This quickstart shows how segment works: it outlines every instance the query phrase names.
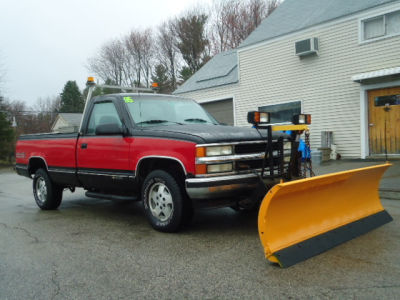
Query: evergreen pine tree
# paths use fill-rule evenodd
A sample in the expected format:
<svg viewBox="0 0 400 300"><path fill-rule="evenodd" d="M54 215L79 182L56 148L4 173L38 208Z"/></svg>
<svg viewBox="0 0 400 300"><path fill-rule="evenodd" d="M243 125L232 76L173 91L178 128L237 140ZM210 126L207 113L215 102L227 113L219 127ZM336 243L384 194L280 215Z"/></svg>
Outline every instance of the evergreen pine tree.
<svg viewBox="0 0 400 300"><path fill-rule="evenodd" d="M84 108L84 103L83 98L78 86L77 85L76 81L67 81L61 94L61 103L60 112L65 113L82 113Z"/></svg>
<svg viewBox="0 0 400 300"><path fill-rule="evenodd" d="M167 94L172 92L173 88L171 82L168 77L167 70L162 64L158 64L155 68L154 72L152 76L152 81L158 83L159 88L159 92L162 93Z"/></svg>
<svg viewBox="0 0 400 300"><path fill-rule="evenodd" d="M5 107L3 103L3 99L0 95L0 160L4 160L8 158L12 150L10 148L12 147L12 143L14 138L14 132L9 121L5 112Z"/></svg>

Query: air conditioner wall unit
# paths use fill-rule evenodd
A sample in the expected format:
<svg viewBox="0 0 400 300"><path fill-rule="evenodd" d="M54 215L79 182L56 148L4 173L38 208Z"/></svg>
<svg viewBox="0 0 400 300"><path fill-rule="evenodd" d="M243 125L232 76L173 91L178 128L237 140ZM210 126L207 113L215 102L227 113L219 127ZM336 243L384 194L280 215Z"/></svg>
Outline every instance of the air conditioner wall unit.
<svg viewBox="0 0 400 300"><path fill-rule="evenodd" d="M310 38L308 39L307 39L295 42L295 51L296 55L301 57L313 54L318 54L319 47L318 42L318 38Z"/></svg>

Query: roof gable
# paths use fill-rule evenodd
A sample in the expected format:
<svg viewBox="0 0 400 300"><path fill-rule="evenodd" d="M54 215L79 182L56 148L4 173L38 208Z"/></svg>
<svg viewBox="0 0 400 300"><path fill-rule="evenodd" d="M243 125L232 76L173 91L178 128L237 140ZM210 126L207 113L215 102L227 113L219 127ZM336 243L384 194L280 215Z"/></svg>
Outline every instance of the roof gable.
<svg viewBox="0 0 400 300"><path fill-rule="evenodd" d="M82 117L82 113L59 113L59 115L65 122L71 126L76 126L80 125L80 124Z"/></svg>
<svg viewBox="0 0 400 300"><path fill-rule="evenodd" d="M392 2L396 2L399 0L286 0L252 32L242 43L239 48L245 47L251 45L280 36L304 29L332 20L349 15L384 4Z"/></svg>
<svg viewBox="0 0 400 300"><path fill-rule="evenodd" d="M216 55L200 69L194 74L181 86L173 94L178 94L192 91L197 90L219 86L229 84L235 83L238 81L237 66L237 54L236 50L232 50L223 52Z"/></svg>

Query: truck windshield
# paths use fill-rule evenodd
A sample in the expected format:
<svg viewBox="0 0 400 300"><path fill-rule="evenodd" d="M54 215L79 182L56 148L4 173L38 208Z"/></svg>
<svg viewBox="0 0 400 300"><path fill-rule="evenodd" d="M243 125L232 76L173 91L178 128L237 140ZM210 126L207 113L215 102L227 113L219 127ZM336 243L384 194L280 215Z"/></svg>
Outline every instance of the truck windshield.
<svg viewBox="0 0 400 300"><path fill-rule="evenodd" d="M198 104L195 101L186 99L163 98L157 99L146 98L142 99L134 99L134 97L124 97L128 109L136 125L143 126L168 125L179 124L204 124L215 125L219 123Z"/></svg>

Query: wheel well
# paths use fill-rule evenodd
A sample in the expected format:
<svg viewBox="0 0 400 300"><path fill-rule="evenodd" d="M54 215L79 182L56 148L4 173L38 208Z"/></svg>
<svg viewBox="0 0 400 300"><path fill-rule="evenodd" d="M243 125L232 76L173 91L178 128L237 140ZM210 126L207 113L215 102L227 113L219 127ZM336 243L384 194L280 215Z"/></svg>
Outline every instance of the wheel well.
<svg viewBox="0 0 400 300"><path fill-rule="evenodd" d="M28 171L30 175L34 174L38 169L42 168L47 171L47 166L43 158L35 157L34 158L30 158L28 167Z"/></svg>
<svg viewBox="0 0 400 300"><path fill-rule="evenodd" d="M179 181L184 180L185 176L184 170L181 164L177 161L172 159L164 158L146 158L141 160L137 168L136 172L136 177L141 184L147 175L152 171L158 169L165 170L173 176Z"/></svg>

